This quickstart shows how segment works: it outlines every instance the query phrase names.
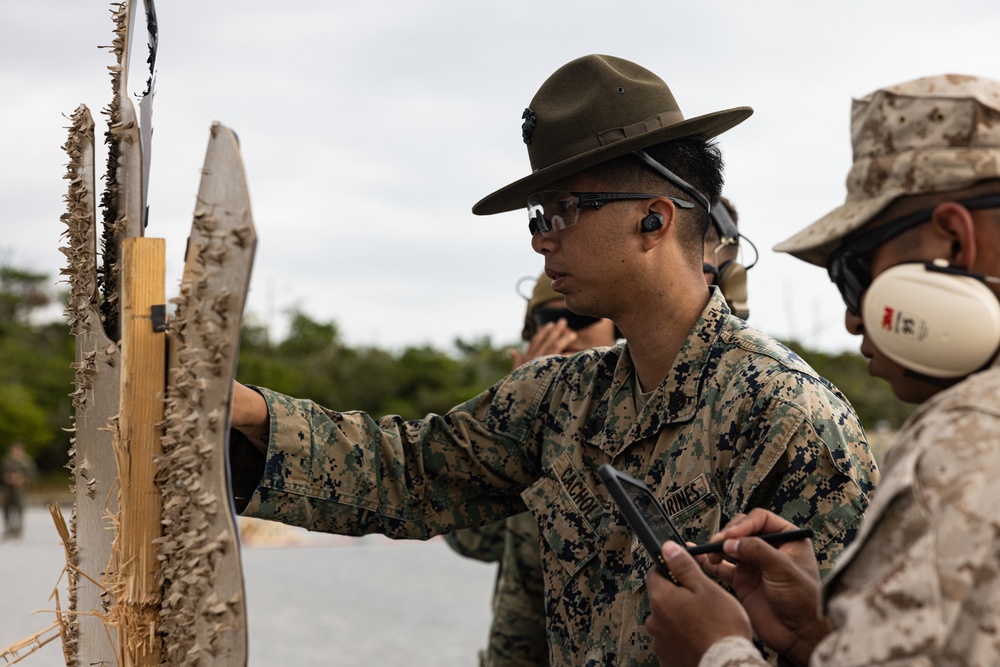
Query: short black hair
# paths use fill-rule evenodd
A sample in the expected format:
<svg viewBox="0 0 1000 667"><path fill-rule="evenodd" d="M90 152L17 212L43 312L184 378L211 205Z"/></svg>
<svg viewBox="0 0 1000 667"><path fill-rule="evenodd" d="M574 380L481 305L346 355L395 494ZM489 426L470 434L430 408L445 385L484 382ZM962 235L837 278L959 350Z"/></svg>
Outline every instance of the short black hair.
<svg viewBox="0 0 1000 667"><path fill-rule="evenodd" d="M648 155L687 182L700 192L714 205L718 202L724 184L724 164L721 150L714 140L709 140L703 135L695 135L657 144L644 150ZM633 155L629 154L598 165L587 170L588 174L600 179L610 187L625 191L660 193L668 194L690 201L692 198ZM699 262L703 252L704 238L710 224L709 213L694 201L696 207L684 211L687 224L679 225L683 245L691 250L692 257L697 257Z"/></svg>

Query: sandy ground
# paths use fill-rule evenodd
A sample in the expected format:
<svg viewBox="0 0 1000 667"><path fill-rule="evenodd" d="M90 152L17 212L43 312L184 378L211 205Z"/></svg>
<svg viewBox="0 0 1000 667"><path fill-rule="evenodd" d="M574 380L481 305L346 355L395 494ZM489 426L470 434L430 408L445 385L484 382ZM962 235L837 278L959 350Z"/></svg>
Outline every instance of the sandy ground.
<svg viewBox="0 0 1000 667"><path fill-rule="evenodd" d="M346 538L264 526L242 551L248 609L249 666L287 665L437 667L477 665L476 652L485 643L490 617L489 606L496 566L461 558L438 539L426 543L393 541L377 536ZM24 537L0 542L0 650L47 627L54 619L53 613L31 613L55 608L50 594L58 587L60 600L65 604L64 581L59 582L64 554L47 508L33 505L27 513ZM17 664L32 667L61 667L65 664L57 642L52 642Z"/></svg>

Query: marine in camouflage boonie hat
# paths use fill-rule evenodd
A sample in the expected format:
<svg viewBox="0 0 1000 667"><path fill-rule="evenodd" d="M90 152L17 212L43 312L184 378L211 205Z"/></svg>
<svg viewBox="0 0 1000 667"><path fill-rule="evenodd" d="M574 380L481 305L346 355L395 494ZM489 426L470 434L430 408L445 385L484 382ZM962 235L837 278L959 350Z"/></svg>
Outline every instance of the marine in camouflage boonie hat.
<svg viewBox="0 0 1000 667"><path fill-rule="evenodd" d="M902 196L953 191L971 186L981 181L1000 177L1000 82L982 77L947 74L923 78L880 89L852 103L852 124L853 165L847 177L847 196L844 204L788 239L774 246L775 251L788 253L810 263L826 267L828 256L846 236L870 222L894 200Z"/></svg>
<svg viewBox="0 0 1000 667"><path fill-rule="evenodd" d="M594 54L578 58L561 67L544 82L522 115L521 136L527 147L532 173L485 197L472 208L475 215L489 215L525 207L528 196L556 181L601 163L666 141L698 135L712 138L742 122L754 112L748 107L738 107L686 119L667 84L652 72L630 61L611 56Z"/></svg>

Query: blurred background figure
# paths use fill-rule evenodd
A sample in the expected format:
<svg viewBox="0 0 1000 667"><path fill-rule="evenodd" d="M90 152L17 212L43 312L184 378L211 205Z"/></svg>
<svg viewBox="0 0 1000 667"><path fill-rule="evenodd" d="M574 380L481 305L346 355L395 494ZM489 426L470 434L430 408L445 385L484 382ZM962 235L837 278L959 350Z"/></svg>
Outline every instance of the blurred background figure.
<svg viewBox="0 0 1000 667"><path fill-rule="evenodd" d="M750 240L740 234L737 227L738 215L734 206L724 195L711 209L711 224L706 232L703 268L707 284L718 286L733 314L745 320L749 317L747 278L747 271L756 264L758 257L756 248ZM754 251L754 260L748 267L741 264L741 238L745 239Z"/></svg>
<svg viewBox="0 0 1000 667"><path fill-rule="evenodd" d="M513 369L532 359L549 354L568 355L594 347L615 345L618 337L617 329L611 320L575 314L566 307L563 296L552 289L550 278L543 272L536 280L531 296L527 298L527 307L521 337L528 344L524 350L512 349Z"/></svg>
<svg viewBox="0 0 1000 667"><path fill-rule="evenodd" d="M26 492L37 474L37 469L33 460L27 453L22 443L14 441L4 459L0 471L2 475L2 496L4 520L4 539L21 537L23 529L23 516Z"/></svg>
<svg viewBox="0 0 1000 667"><path fill-rule="evenodd" d="M467 557L486 562L499 562L493 601L493 616L487 648L480 652L480 666L549 665L549 654L546 634L543 580L537 523L530 513L525 512L481 528L466 529L446 535L445 539L454 550ZM552 289L550 279L543 272L537 279L527 305L521 337L527 343L524 349L511 349L514 368L540 356L555 354L570 355L590 348L614 345L618 338L617 329L611 320L578 315L567 309L563 297Z"/></svg>

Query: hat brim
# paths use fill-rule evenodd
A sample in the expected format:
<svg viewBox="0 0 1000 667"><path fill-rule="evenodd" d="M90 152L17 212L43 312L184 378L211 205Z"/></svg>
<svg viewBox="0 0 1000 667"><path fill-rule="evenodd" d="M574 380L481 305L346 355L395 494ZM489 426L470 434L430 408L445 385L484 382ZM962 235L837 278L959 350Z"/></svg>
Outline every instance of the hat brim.
<svg viewBox="0 0 1000 667"><path fill-rule="evenodd" d="M804 229L773 247L774 252L784 252L809 263L826 268L829 255L841 245L843 239L872 220L898 197L905 193L891 192L877 197L855 202L848 202L833 210Z"/></svg>
<svg viewBox="0 0 1000 667"><path fill-rule="evenodd" d="M774 246L775 251L788 253L806 262L825 267L829 254L839 246L848 235L868 224L891 203L900 197L951 192L971 187L980 182L1000 178L1000 162L997 148L983 147L965 148L960 147L910 150L876 158L876 166L871 166L872 159L864 160L856 158L848 177L848 194L845 203L786 240ZM890 181L876 196L867 195L863 187L870 173L876 173Z"/></svg>
<svg viewBox="0 0 1000 667"><path fill-rule="evenodd" d="M754 111L749 107L738 107L696 117L594 149L537 171L506 186L485 197L472 207L472 212L477 215L491 215L525 207L528 196L543 189L549 184L601 163L662 142L698 135L713 138L746 120Z"/></svg>

